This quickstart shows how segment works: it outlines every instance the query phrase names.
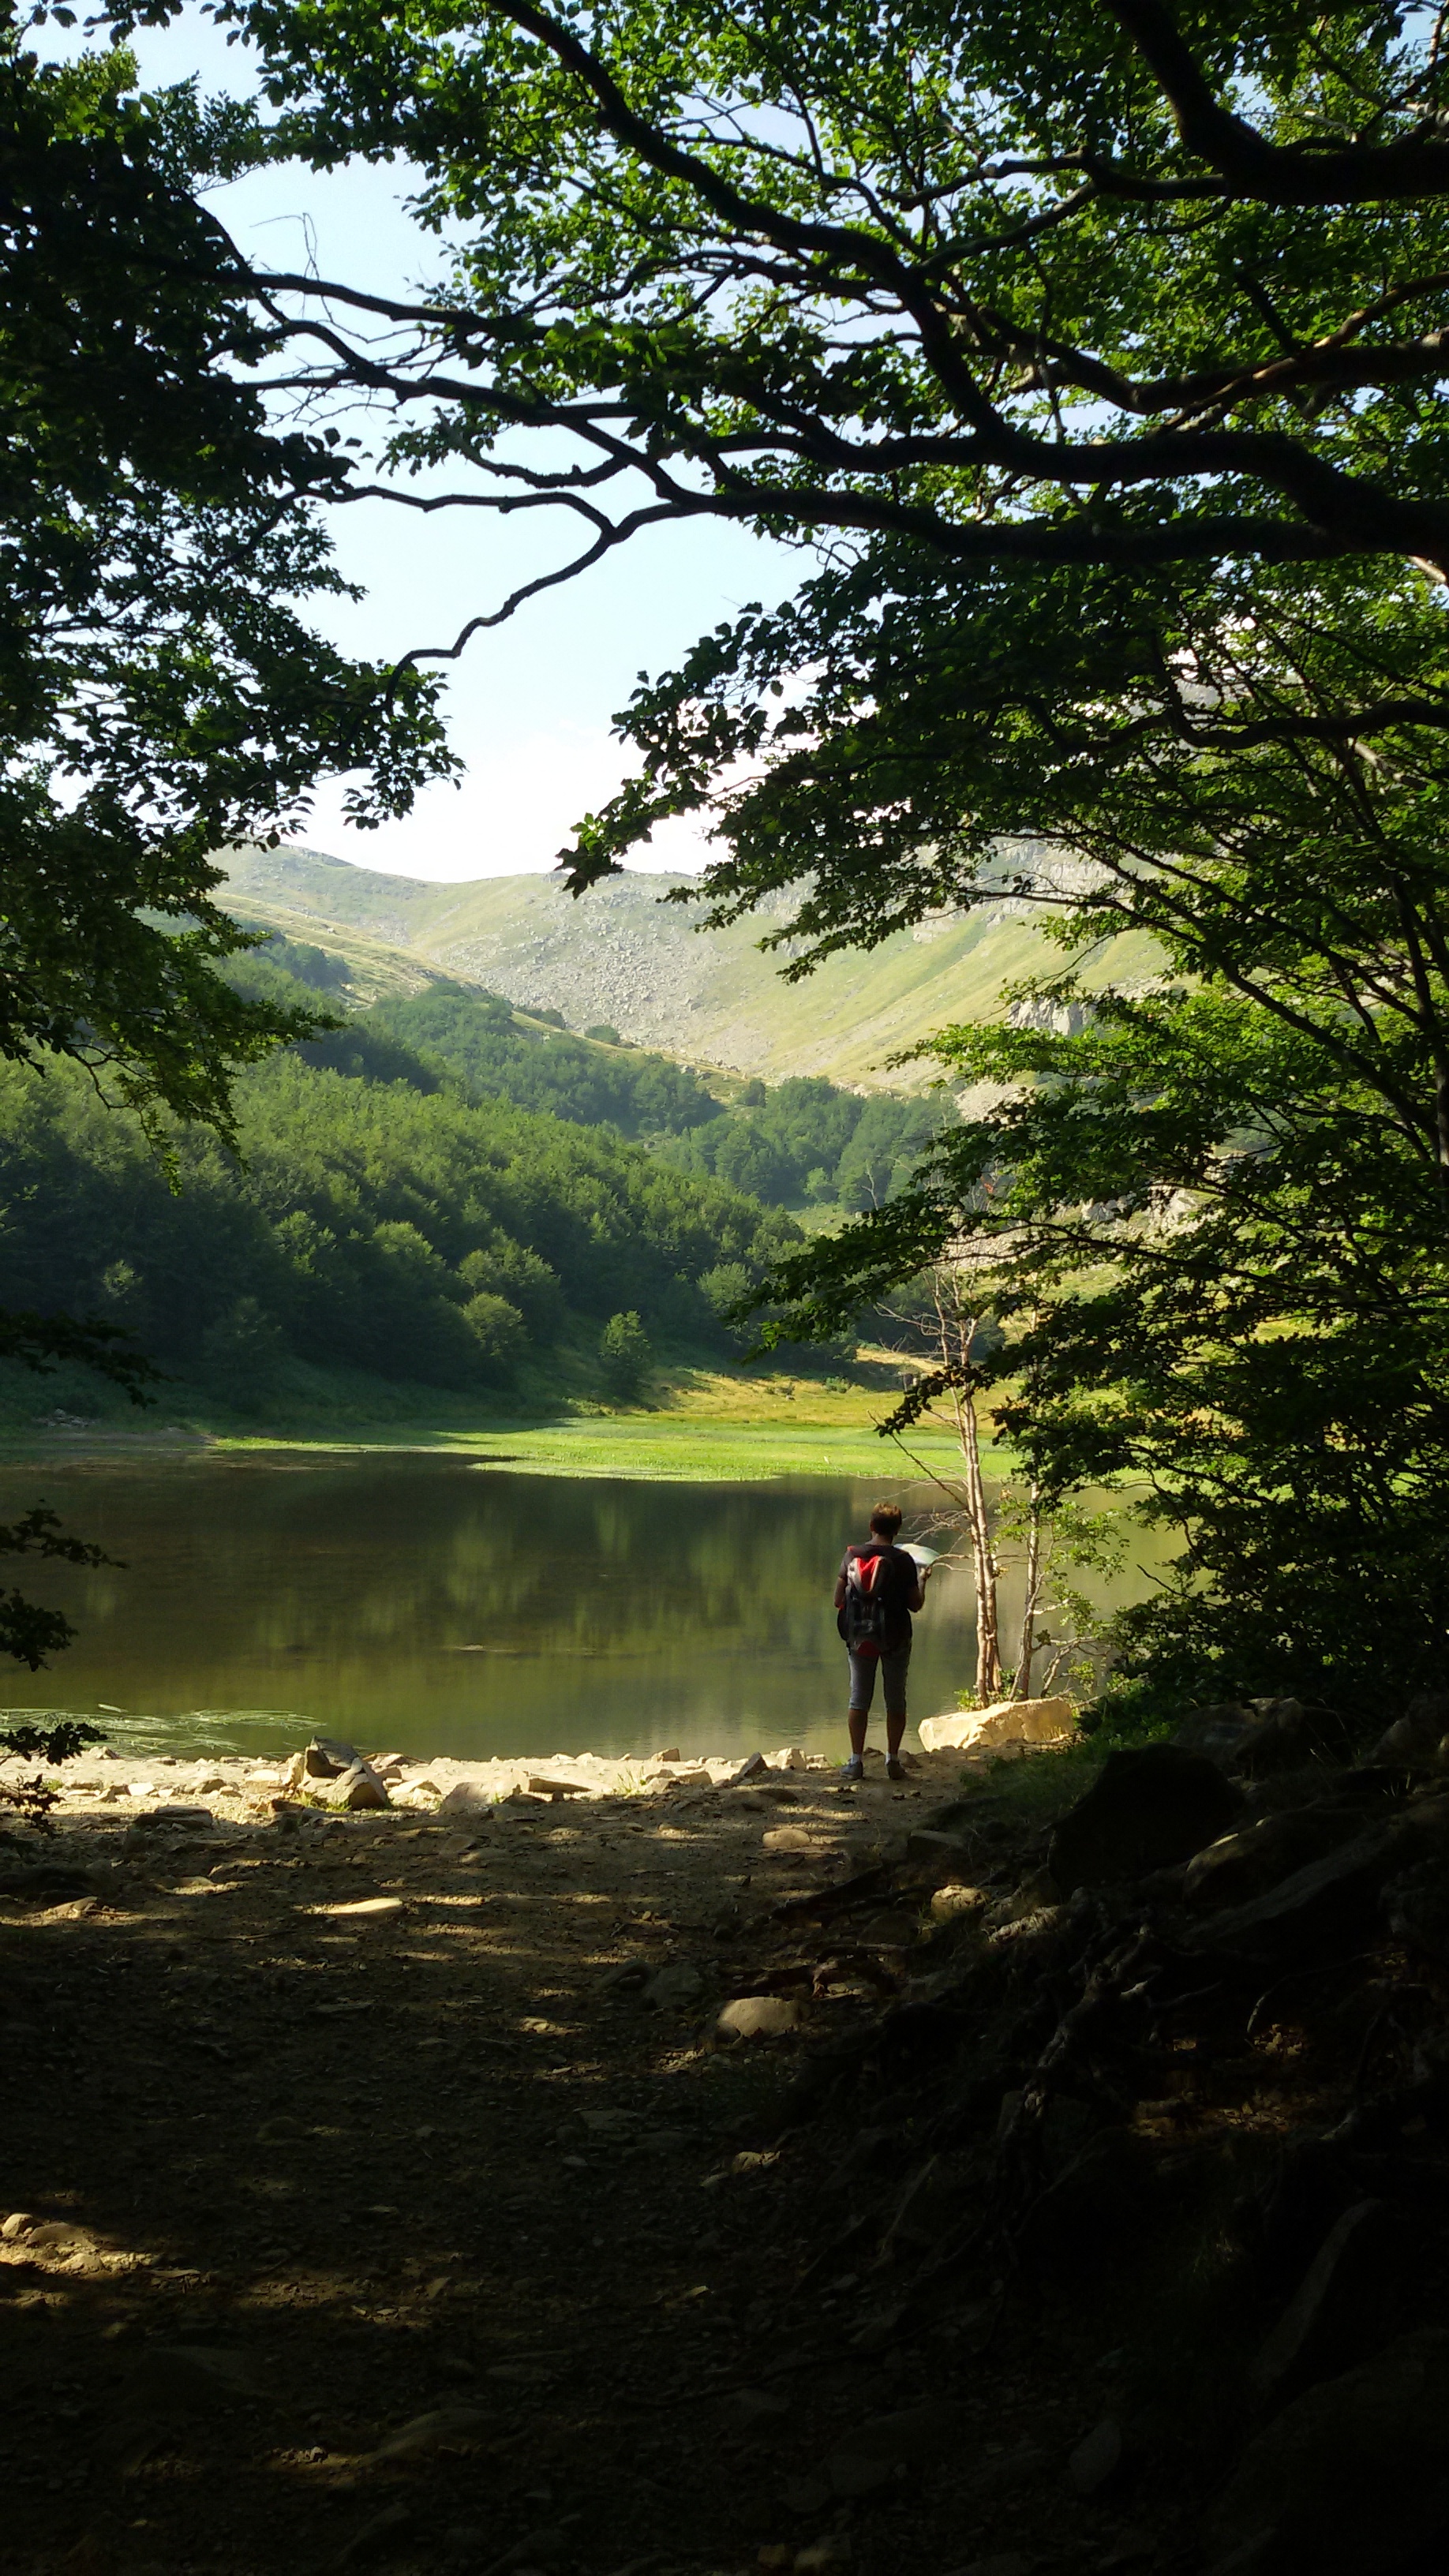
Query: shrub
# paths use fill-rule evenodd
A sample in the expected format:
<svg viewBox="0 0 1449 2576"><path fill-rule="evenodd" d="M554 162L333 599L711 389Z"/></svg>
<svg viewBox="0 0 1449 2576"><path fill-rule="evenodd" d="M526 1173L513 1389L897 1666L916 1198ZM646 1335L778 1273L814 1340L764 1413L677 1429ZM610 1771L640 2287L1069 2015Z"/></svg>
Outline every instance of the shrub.
<svg viewBox="0 0 1449 2576"><path fill-rule="evenodd" d="M605 1326L600 1341L601 1370L606 1388L620 1402L637 1398L652 1361L652 1349L637 1312L615 1313Z"/></svg>

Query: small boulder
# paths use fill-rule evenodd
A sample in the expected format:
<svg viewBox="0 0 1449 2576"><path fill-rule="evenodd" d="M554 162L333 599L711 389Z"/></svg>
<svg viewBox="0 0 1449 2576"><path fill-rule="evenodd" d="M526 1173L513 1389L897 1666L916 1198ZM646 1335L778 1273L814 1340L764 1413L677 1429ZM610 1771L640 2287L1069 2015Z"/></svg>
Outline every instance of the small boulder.
<svg viewBox="0 0 1449 2576"><path fill-rule="evenodd" d="M1109 1753L1093 1786L1060 1820L1052 1836L1048 1856L1049 1873L1065 1897L1080 1887L1132 1880L1190 1858L1225 1832L1241 1813L1242 1795L1208 1757L1166 1743Z"/></svg>
<svg viewBox="0 0 1449 2576"><path fill-rule="evenodd" d="M1388 1727L1367 1757L1370 1764L1394 1768L1432 1770L1444 1768L1443 1742L1449 1730L1449 1693L1434 1692L1417 1695L1400 1718Z"/></svg>
<svg viewBox="0 0 1449 2576"><path fill-rule="evenodd" d="M1013 1699L983 1708L952 1711L921 1721L917 1732L924 1751L983 1751L1007 1742L1051 1743L1067 1741L1076 1731L1076 1713L1070 1700L1063 1696Z"/></svg>
<svg viewBox="0 0 1449 2576"><path fill-rule="evenodd" d="M1115 2421L1106 2417L1073 2449L1068 2462L1068 2475L1074 2492L1084 2498L1092 2496L1107 2484L1121 2464L1123 2449L1121 2430Z"/></svg>
<svg viewBox="0 0 1449 2576"><path fill-rule="evenodd" d="M643 1989L643 2000L657 2010L682 2010L697 2002L704 1991L704 1980L697 1967L686 1958L665 1963L649 1978Z"/></svg>
<svg viewBox="0 0 1449 2576"><path fill-rule="evenodd" d="M386 1809L390 1804L387 1789L360 1757L353 1767L341 1774L313 1784L328 1807L338 1811L351 1812Z"/></svg>
<svg viewBox="0 0 1449 2576"><path fill-rule="evenodd" d="M370 2463L382 2464L424 2456L434 2452L472 2449L491 2428L494 2419L478 2408L452 2405L410 2420L389 2436L367 2457Z"/></svg>
<svg viewBox="0 0 1449 2576"><path fill-rule="evenodd" d="M741 1785L763 1777L768 1768L765 1758L761 1753L755 1752L748 1757L732 1772L726 1784L730 1786Z"/></svg>
<svg viewBox="0 0 1449 2576"><path fill-rule="evenodd" d="M314 1736L306 1747L302 1758L304 1777L313 1780L325 1780L339 1777L362 1762L363 1758L356 1748L340 1740Z"/></svg>
<svg viewBox="0 0 1449 2576"><path fill-rule="evenodd" d="M470 1824L494 1819L497 1813L498 1797L496 1788L475 1780L464 1780L451 1786L442 1798L438 1812L441 1820Z"/></svg>
<svg viewBox="0 0 1449 2576"><path fill-rule="evenodd" d="M984 1914L990 1902L987 1892L973 1885L961 1882L949 1881L935 1889L930 1901L929 1912L934 1920L944 1922L963 1917L977 1917Z"/></svg>
<svg viewBox="0 0 1449 2576"><path fill-rule="evenodd" d="M803 2007L797 2002L778 1996L761 1995L735 1999L722 2008L715 2023L716 2034L722 2040L730 2043L778 2037L789 2034L799 2027L804 2017Z"/></svg>
<svg viewBox="0 0 1449 2576"><path fill-rule="evenodd" d="M1358 2367L1299 2396L1248 2445L1212 2517L1212 2539L1218 2554L1214 2576L1354 2576L1391 2576L1449 2526L1449 2329L1425 2328L1395 2342Z"/></svg>

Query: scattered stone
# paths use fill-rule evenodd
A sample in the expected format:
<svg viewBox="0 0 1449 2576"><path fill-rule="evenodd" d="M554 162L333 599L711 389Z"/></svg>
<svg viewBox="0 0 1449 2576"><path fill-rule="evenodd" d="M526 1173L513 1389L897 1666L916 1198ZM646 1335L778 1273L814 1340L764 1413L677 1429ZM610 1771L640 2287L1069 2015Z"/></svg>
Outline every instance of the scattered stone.
<svg viewBox="0 0 1449 2576"><path fill-rule="evenodd" d="M824 2510L831 2503L832 2491L829 2482L812 2476L788 2481L782 2490L783 2500L789 2510L803 2516L811 2516Z"/></svg>
<svg viewBox="0 0 1449 2576"><path fill-rule="evenodd" d="M0 2240L11 2242L27 2234L36 2223L32 2213L18 2211L10 2214L0 2226Z"/></svg>
<svg viewBox="0 0 1449 2576"><path fill-rule="evenodd" d="M1417 1696L1399 1719L1389 1726L1367 1757L1369 1763L1395 1768L1434 1769L1443 1768L1442 1744L1449 1727L1449 1693L1433 1692Z"/></svg>
<svg viewBox="0 0 1449 2576"><path fill-rule="evenodd" d="M251 2382L242 2356L224 2348L153 2345L142 2352L119 2393L113 2440L123 2474L132 2475L182 2424L223 2412L251 2393Z"/></svg>
<svg viewBox="0 0 1449 2576"><path fill-rule="evenodd" d="M597 1794L597 1790L590 1784L550 1774L533 1774L528 1777L526 1784L528 1794L537 1797L544 1797L555 1803L567 1798L585 1797Z"/></svg>
<svg viewBox="0 0 1449 2576"><path fill-rule="evenodd" d="M786 2438L798 2425L798 2412L792 2400L780 2393L750 2388L731 2391L723 2410L726 2434L753 2447L766 2445Z"/></svg>
<svg viewBox="0 0 1449 2576"><path fill-rule="evenodd" d="M307 1909L314 1914L336 1918L382 1917L402 1913L405 1909L404 1899L392 1896L377 1896L364 1899L323 1905Z"/></svg>
<svg viewBox="0 0 1449 2576"><path fill-rule="evenodd" d="M600 1990L604 1992L615 1992L643 1987L648 1978L647 1964L641 1959L614 1963L605 1970L599 1980Z"/></svg>
<svg viewBox="0 0 1449 2576"><path fill-rule="evenodd" d="M678 1764L683 1759L679 1747L670 1747L658 1752L655 1757L656 1764Z"/></svg>
<svg viewBox="0 0 1449 2576"><path fill-rule="evenodd" d="M1071 2453L1068 2464L1068 2473L1074 2492L1084 2498L1095 2495L1115 2474L1122 2460L1123 2445L1120 2427L1111 2418L1104 2418Z"/></svg>
<svg viewBox="0 0 1449 2576"><path fill-rule="evenodd" d="M804 2008L800 2003L776 1996L760 1995L737 1999L725 2005L718 2015L715 2028L719 2037L729 2043L782 2036L796 2030L804 2018Z"/></svg>
<svg viewBox="0 0 1449 2576"><path fill-rule="evenodd" d="M338 2570L348 2568L385 2553L394 2541L399 2541L412 2531L416 2518L414 2508L402 2502L390 2506L367 2523L337 2554L331 2563Z"/></svg>
<svg viewBox="0 0 1449 2576"><path fill-rule="evenodd" d="M1012 2551L974 2560L960 2569L950 2571L950 2576L1030 2576L1035 2562L1022 2553Z"/></svg>
<svg viewBox="0 0 1449 2576"><path fill-rule="evenodd" d="M478 2407L453 2406L431 2411L404 2424L369 2455L364 2465L382 2464L442 2450L451 2451L472 2449L490 2424L490 2417Z"/></svg>
<svg viewBox="0 0 1449 2576"><path fill-rule="evenodd" d="M1391 2576L1440 2533L1449 2521L1449 2449L1444 2430L1449 2410L1449 2329L1426 2328L1401 2339L1343 2376L1306 2390L1248 2445L1212 2518L1212 2538L1220 2554L1213 2576L1263 2576Z"/></svg>
<svg viewBox="0 0 1449 2576"><path fill-rule="evenodd" d="M811 1768L809 1758L802 1748L793 1746L779 1749L766 1757L771 1770L802 1774Z"/></svg>
<svg viewBox="0 0 1449 2576"><path fill-rule="evenodd" d="M128 1830L137 1834L162 1828L169 1832L184 1831L208 1831L214 1827L216 1820L213 1811L203 1806L182 1806L169 1803L154 1812L138 1816Z"/></svg>
<svg viewBox="0 0 1449 2576"><path fill-rule="evenodd" d="M955 2452L976 2427L979 2420L968 2407L934 2399L862 2425L852 2437L852 2452L889 2463L911 2465Z"/></svg>
<svg viewBox="0 0 1449 2576"><path fill-rule="evenodd" d="M836 2498L859 2499L877 2491L891 2480L894 2474L895 2463L886 2457L849 2450L841 2450L832 2454L826 2463L829 2477L831 2494Z"/></svg>
<svg viewBox="0 0 1449 2576"><path fill-rule="evenodd" d="M958 1868L966 1857L966 1847L960 1837L934 1827L918 1827L908 1834L905 1846L905 1860L913 1866L922 1864L941 1865Z"/></svg>
<svg viewBox="0 0 1449 2576"><path fill-rule="evenodd" d="M762 1777L768 1769L764 1756L757 1752L752 1754L734 1770L726 1784L730 1786L740 1785Z"/></svg>
<svg viewBox="0 0 1449 2576"><path fill-rule="evenodd" d="M984 1913L990 1901L985 1891L964 1882L949 1881L935 1889L930 1901L929 1912L935 1920L945 1922L964 1916L976 1916Z"/></svg>
<svg viewBox="0 0 1449 2576"><path fill-rule="evenodd" d="M798 2550L793 2557L794 2576L820 2576L821 2571L848 2565L852 2555L851 2536L845 2532L832 2532Z"/></svg>
<svg viewBox="0 0 1449 2576"><path fill-rule="evenodd" d="M317 1783L325 1804L335 1810L351 1812L384 1809L391 1803L386 1787L360 1758L350 1770Z"/></svg>
<svg viewBox="0 0 1449 2576"><path fill-rule="evenodd" d="M1018 2487L1037 2483L1051 2471L1048 2455L1039 2444L1027 2441L999 2458L987 2461L971 2475L966 2491L974 2502L980 2503Z"/></svg>
<svg viewBox="0 0 1449 2576"><path fill-rule="evenodd" d="M1329 2343L1342 2337L1344 2310L1352 2306L1369 2273L1379 2268L1387 2215L1382 2201L1366 2198L1345 2211L1326 2237L1292 2300L1260 2351L1250 2371L1250 2386L1259 2405L1265 2410L1276 2407L1319 2375Z"/></svg>
<svg viewBox="0 0 1449 2576"><path fill-rule="evenodd" d="M454 1784L442 1797L439 1812L441 1818L475 1823L485 1817L495 1817L498 1801L496 1791L480 1782L464 1781ZM435 1783L424 1782L413 1784L411 1795L428 1788L437 1795Z"/></svg>
<svg viewBox="0 0 1449 2576"><path fill-rule="evenodd" d="M363 1758L355 1747L339 1740L313 1736L302 1756L303 1773L306 1778L323 1780L339 1777L363 1763Z"/></svg>
<svg viewBox="0 0 1449 2576"><path fill-rule="evenodd" d="M681 2010L698 2001L704 1992L704 1980L698 1968L688 1959L680 1959L666 1964L652 1975L643 1989L643 2000L657 2010Z"/></svg>
<svg viewBox="0 0 1449 2576"><path fill-rule="evenodd" d="M993 1704L983 1709L952 1711L919 1723L919 1739L924 1751L983 1751L1005 1743L1057 1743L1069 1740L1076 1733L1076 1715L1070 1699L1060 1697L1028 1698Z"/></svg>
<svg viewBox="0 0 1449 2576"><path fill-rule="evenodd" d="M26 2236L27 2250L57 2253L72 2250L93 2250L94 2241L87 2230L73 2222L63 2220L31 2225Z"/></svg>
<svg viewBox="0 0 1449 2576"><path fill-rule="evenodd" d="M762 1838L762 1847L765 1851L786 1854L810 1853L822 1848L815 1837L804 1827L797 1825L784 1825L766 1831Z"/></svg>
<svg viewBox="0 0 1449 2576"><path fill-rule="evenodd" d="M1048 1868L1062 1895L1069 1896L1079 1887L1134 1880L1150 1872L1190 1858L1229 1829L1242 1809L1242 1795L1208 1757L1165 1743L1109 1753L1093 1786L1060 1820L1049 1843Z"/></svg>

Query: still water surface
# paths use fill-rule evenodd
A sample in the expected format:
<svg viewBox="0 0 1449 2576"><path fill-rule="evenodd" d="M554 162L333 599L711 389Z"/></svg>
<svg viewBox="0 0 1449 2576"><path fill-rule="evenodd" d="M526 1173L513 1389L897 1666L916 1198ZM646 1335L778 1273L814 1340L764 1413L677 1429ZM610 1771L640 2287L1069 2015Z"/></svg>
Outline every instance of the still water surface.
<svg viewBox="0 0 1449 2576"><path fill-rule="evenodd" d="M80 1634L47 1673L0 1673L0 1702L10 1708L49 1706L95 1716L120 1748L260 1751L294 1745L307 1727L348 1736L371 1749L475 1757L591 1749L611 1755L742 1751L788 1743L838 1749L846 1674L830 1597L843 1545L861 1530L876 1489L827 1479L697 1485L493 1474L460 1457L372 1457L324 1462L255 1454L0 1468L0 1519L44 1498L72 1529L125 1560L124 1569L15 1568L28 1595L65 1610ZM918 1718L950 1706L974 1669L973 1612L966 1571L950 1566L934 1577L916 1632L911 1711Z"/></svg>

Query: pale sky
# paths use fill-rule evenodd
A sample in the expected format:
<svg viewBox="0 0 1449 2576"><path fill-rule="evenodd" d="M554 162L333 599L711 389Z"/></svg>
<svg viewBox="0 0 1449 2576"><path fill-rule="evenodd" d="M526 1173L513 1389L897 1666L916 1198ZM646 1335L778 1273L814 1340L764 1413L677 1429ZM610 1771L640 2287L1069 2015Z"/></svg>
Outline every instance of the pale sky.
<svg viewBox="0 0 1449 2576"><path fill-rule="evenodd" d="M800 579L801 561L733 526L703 523L651 531L581 578L529 603L505 625L475 639L448 679L450 736L468 766L460 787L430 790L407 820L364 834L344 823L341 786L320 791L304 836L309 844L373 867L441 881L550 868L579 815L600 805L624 776L625 757L609 726L641 672L669 668L694 638L756 597L771 605ZM339 565L367 590L364 602L309 602L308 621L360 656L391 659L420 644L449 644L467 619L578 548L577 523L540 512L500 521L476 511L422 515L375 502L333 513ZM441 252L405 215L406 170L358 166L321 176L302 170L269 171L212 192L208 199L249 259L284 269L314 264L323 276L387 293L435 275ZM147 87L200 75L203 90L247 88L246 57L194 10L164 30L141 30L134 42ZM674 825L632 856L631 866L690 868L705 855L697 826ZM48 28L37 41L53 52L77 50L80 41Z"/></svg>

